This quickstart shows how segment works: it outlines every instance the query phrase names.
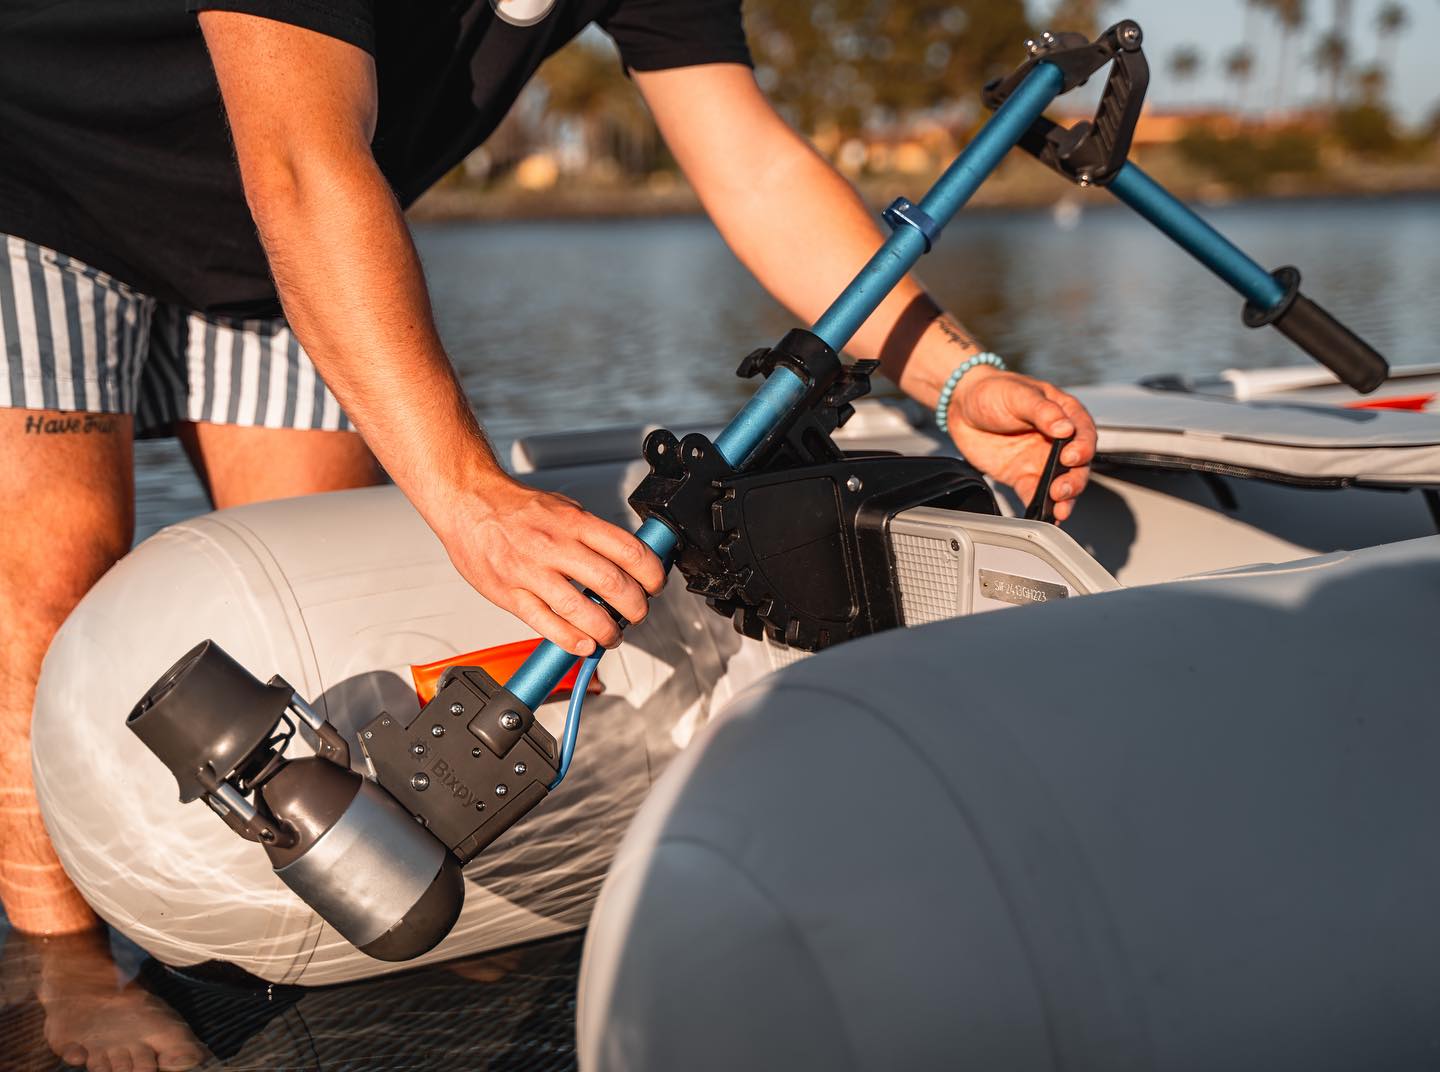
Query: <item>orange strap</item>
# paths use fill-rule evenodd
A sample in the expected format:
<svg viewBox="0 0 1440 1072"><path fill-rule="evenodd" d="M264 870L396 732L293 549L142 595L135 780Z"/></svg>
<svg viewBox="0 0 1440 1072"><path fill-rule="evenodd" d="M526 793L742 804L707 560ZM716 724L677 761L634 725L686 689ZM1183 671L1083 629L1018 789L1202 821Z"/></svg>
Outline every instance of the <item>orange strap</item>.
<svg viewBox="0 0 1440 1072"><path fill-rule="evenodd" d="M540 637L495 646L422 665L411 665L411 671L416 693L422 707L434 697L439 681L445 670L453 666L479 666L499 682L505 682L537 648L541 642ZM575 683L579 666L578 662L564 677L547 699L560 699L568 696ZM596 675L591 681L587 691L590 695L603 692L603 686Z"/></svg>

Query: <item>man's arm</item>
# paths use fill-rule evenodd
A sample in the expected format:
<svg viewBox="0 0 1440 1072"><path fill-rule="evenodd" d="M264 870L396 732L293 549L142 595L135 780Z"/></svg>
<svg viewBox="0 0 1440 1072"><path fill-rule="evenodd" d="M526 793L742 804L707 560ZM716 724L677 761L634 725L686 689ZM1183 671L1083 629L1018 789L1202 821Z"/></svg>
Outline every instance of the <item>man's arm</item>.
<svg viewBox="0 0 1440 1072"><path fill-rule="evenodd" d="M619 631L606 613L576 590L567 577L595 590L631 622L646 615L645 592L657 592L665 579L659 559L629 533L586 513L568 499L526 487L503 473L470 409L434 326L422 270L403 215L369 148L378 106L372 57L350 44L276 21L231 12L204 12L199 18L221 87L245 189L289 322L326 381L385 468L441 539L459 571L484 595L575 655L619 642Z"/></svg>
<svg viewBox="0 0 1440 1072"><path fill-rule="evenodd" d="M731 249L776 298L809 324L817 319L883 242L882 231L851 185L784 122L765 98L747 66L718 64L633 74L667 142ZM1074 470L1055 481L1056 517L1064 519L1086 483L1095 440L1094 424L1077 400L1047 383L981 366L966 374L951 404L950 430L965 457L1028 499L1036 488L1052 439L1076 434L1061 460ZM920 403L934 407L946 378L966 358L984 349L955 319L943 313L914 280L907 278L888 296L847 347L860 358L879 358L886 373Z"/></svg>

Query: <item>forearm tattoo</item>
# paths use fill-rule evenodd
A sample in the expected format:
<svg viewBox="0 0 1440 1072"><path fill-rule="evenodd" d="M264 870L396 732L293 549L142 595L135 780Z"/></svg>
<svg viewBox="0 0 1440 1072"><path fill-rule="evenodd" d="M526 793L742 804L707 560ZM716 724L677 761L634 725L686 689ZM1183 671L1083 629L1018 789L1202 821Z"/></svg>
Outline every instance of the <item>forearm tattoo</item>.
<svg viewBox="0 0 1440 1072"><path fill-rule="evenodd" d="M937 324L949 343L966 350L978 350L982 349L977 339L962 328L947 316L942 316L937 320Z"/></svg>

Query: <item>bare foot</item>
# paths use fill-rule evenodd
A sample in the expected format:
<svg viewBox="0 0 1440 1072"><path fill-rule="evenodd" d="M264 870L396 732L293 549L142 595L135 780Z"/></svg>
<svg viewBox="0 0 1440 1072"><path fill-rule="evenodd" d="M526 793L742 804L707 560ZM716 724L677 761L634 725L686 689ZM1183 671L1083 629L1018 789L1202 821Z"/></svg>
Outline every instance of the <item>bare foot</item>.
<svg viewBox="0 0 1440 1072"><path fill-rule="evenodd" d="M512 950L492 955L451 962L444 966L452 973L472 982L481 983L497 983L520 968L524 961L524 950Z"/></svg>
<svg viewBox="0 0 1440 1072"><path fill-rule="evenodd" d="M45 1037L52 1050L66 1064L96 1072L178 1072L195 1068L205 1059L204 1049L178 1014L135 982L125 981L111 958L103 930L45 940L40 947L40 976L37 995L46 1013Z"/></svg>

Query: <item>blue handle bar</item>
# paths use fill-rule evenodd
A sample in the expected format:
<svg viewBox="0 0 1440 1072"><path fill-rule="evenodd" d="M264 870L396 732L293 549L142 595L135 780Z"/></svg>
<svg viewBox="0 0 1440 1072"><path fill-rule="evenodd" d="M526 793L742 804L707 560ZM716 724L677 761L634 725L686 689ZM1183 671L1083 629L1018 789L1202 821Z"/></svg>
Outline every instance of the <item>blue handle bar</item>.
<svg viewBox="0 0 1440 1072"><path fill-rule="evenodd" d="M1109 182L1109 189L1115 196L1153 224L1258 308L1268 311L1285 299L1288 290L1274 276L1227 239L1135 165L1127 161Z"/></svg>
<svg viewBox="0 0 1440 1072"><path fill-rule="evenodd" d="M940 228L958 212L1063 88L1062 71L1047 62L1034 68L939 179L918 206ZM930 246L930 238L915 227L904 225L898 227L815 325L812 331L836 351L840 351ZM778 367L716 439L716 448L731 466L742 469L751 454L804 393L805 383L790 370ZM505 687L533 711L546 699L579 658L548 641L542 644L511 677ZM642 525L636 535L660 557L668 569L680 538L664 524L651 518Z"/></svg>

